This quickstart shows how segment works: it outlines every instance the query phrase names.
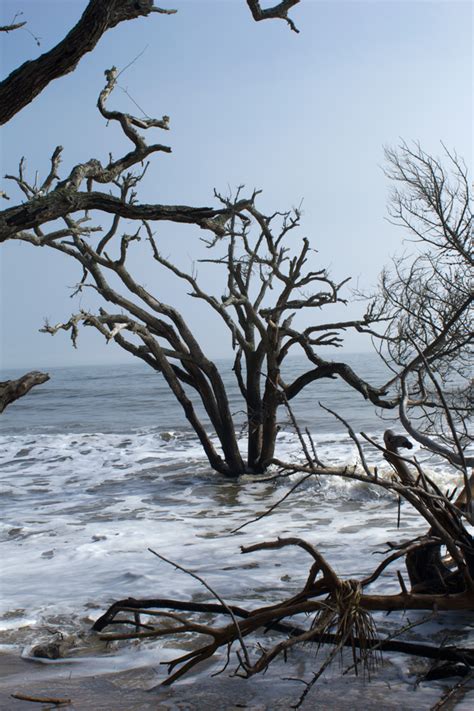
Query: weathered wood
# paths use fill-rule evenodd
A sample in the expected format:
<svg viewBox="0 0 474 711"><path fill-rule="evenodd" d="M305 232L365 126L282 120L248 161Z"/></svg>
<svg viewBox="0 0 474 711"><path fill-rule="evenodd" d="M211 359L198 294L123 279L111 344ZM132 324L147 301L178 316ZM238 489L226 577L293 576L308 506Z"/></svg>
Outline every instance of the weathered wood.
<svg viewBox="0 0 474 711"><path fill-rule="evenodd" d="M136 619L116 619L119 613L133 610L146 615L151 609L160 609L228 615L228 608L216 603L200 603L162 598L137 599L127 598L116 602L94 623L92 629L100 634L107 626L136 625ZM453 646L437 646L391 639L376 639L370 644L373 648L433 659L464 663L474 666L474 649ZM405 609L406 599L402 600L400 596L363 596L362 604L367 604L371 610L379 609L379 603L384 605L383 610L387 609L385 602L390 599L393 604L396 600L397 607L389 609ZM265 624L265 629L270 629L294 637L304 634L306 630L292 623L281 622L276 619ZM312 643L332 645L337 642L337 635L329 633L321 633L310 639ZM232 613L241 619L258 618L259 610L250 611L231 604ZM433 596L429 598L417 596L420 602L429 610L433 604ZM346 646L354 645L360 649L360 640L347 641ZM460 605L459 609L464 609L465 600L458 599L455 603ZM450 610L453 602L453 595L449 599ZM468 602L474 610L473 600ZM110 639L116 635L110 632ZM421 609L416 606L409 609ZM441 600L440 595L435 604Z"/></svg>
<svg viewBox="0 0 474 711"><path fill-rule="evenodd" d="M67 698L36 696L29 695L18 692L10 694L13 698L30 702L37 703L58 705L67 705L71 704L71 699Z"/></svg>
<svg viewBox="0 0 474 711"><path fill-rule="evenodd" d="M159 10L153 7L153 0L90 0L81 18L64 39L49 51L43 54L35 60L25 62L0 83L0 125L5 123L40 94L50 82L74 70L81 58L87 53L93 50L104 33L121 22L148 15Z"/></svg>
<svg viewBox="0 0 474 711"><path fill-rule="evenodd" d="M436 521L449 538L448 541L440 539L439 542L427 541L425 545L416 548L407 552L406 557L406 566L412 587L412 592L419 593L434 594L463 593L466 589L466 585L474 575L474 545L473 538L461 524L457 516L441 501L434 510ZM391 430L387 430L384 434L384 440L386 448L385 458L392 464L403 484L407 487L413 488L416 484L416 478L409 468L404 458L399 456L398 449L403 448L411 449L413 444L404 436L398 436ZM452 568L445 564L442 558L441 551L441 543L451 543L454 548L460 547L465 566ZM461 495L453 505L458 507L465 501L466 493L465 488ZM439 532L432 528L429 532L430 536ZM471 586L470 596L474 599ZM431 484L427 484L428 490Z"/></svg>
<svg viewBox="0 0 474 711"><path fill-rule="evenodd" d="M247 4L249 7L255 21L260 21L270 19L282 19L287 22L292 31L298 33L299 31L292 19L288 17L289 10L300 2L300 0L282 0L274 5L274 6L262 8L259 0L247 0Z"/></svg>
<svg viewBox="0 0 474 711"><path fill-rule="evenodd" d="M285 652L296 644L311 642L334 645L328 659L343 645L361 649L362 663L366 665L368 657L378 650L395 651L474 665L474 655L472 650L449 648L445 657L444 650L428 645L407 643L391 639L381 640L374 635L375 627L368 613L374 611L439 610L474 610L474 593L470 588L456 594L418 594L405 588L398 594L388 595L363 593L364 582L341 579L318 550L301 538L279 538L241 548L243 553L297 546L306 551L313 560L305 583L300 592L285 600L249 611L239 607L156 598L144 600L128 599L116 602L95 623L93 629L99 632L102 640L145 639L192 632L212 641L207 641L195 650L169 662L169 676L163 684L169 685L202 661L209 658L219 649L232 644L238 638L242 644L245 637L260 630L272 629L286 633L288 638L263 651L255 663L239 660L243 675L248 676L264 671L277 655ZM183 610L231 615L234 622L222 626L201 624L170 611ZM141 623L141 615L175 621L172 628ZM311 615L311 623L307 629L301 629L290 622L298 615ZM106 626L117 625L131 625L134 631L101 633ZM119 612L133 614L133 619L115 619ZM243 619L237 625L235 617Z"/></svg>
<svg viewBox="0 0 474 711"><path fill-rule="evenodd" d="M104 193L95 191L83 192L63 188L44 196L40 196L29 202L18 205L3 211L0 216L0 242L12 239L19 233L54 220L71 215L77 212L95 210L135 220L165 221L192 224L208 228L210 219L226 214L226 210L202 207L136 204L123 202L120 198ZM38 239L38 245L42 244Z"/></svg>
<svg viewBox="0 0 474 711"><path fill-rule="evenodd" d="M0 382L0 413L2 413L8 405L27 394L34 386L41 384L49 380L49 375L38 371L32 371L18 379L5 381Z"/></svg>

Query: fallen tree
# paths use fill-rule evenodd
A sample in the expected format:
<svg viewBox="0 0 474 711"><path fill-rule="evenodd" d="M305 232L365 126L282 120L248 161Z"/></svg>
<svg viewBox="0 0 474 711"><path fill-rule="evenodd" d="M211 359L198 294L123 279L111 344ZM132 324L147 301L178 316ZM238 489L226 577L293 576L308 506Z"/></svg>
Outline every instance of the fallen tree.
<svg viewBox="0 0 474 711"><path fill-rule="evenodd" d="M168 663L169 677L162 683L170 684L222 649L227 649L227 656L234 644L238 646L236 674L248 677L266 670L274 659L298 644L312 642L331 645L327 657L306 687L297 707L324 670L343 646L351 647L354 667L361 665L371 670L377 652L390 650L461 663L469 667L474 665L473 650L453 647L445 648L394 640L405 628L384 639L378 637L372 613L378 611L426 610L432 614L444 611L474 610L474 540L468 528L473 518L459 497L453 502L455 492L443 493L417 461L401 455L399 449L412 447L406 437L387 429L382 446L365 436L366 441L379 449L393 468L394 477L381 476L377 469L367 465L361 443L349 427L351 437L356 441L361 457L360 465L338 469L325 467L311 458L301 464L278 462L281 476L297 473L305 475L298 483L315 476L337 476L383 488L410 503L427 522L428 530L425 535L399 543L389 542L386 556L370 574L359 580L341 578L317 548L301 538L280 538L242 547L242 554L265 550L280 550L296 546L307 552L311 560L305 583L297 593L276 603L250 610L226 604L199 576L154 551L155 555L202 582L218 603L197 603L159 598L142 600L130 598L116 602L95 622L93 628L105 640L147 639L193 633L203 640L198 647ZM244 641L247 636L269 628L284 633L287 638L258 652L253 660ZM396 575L400 590L390 594L371 592L370 587L389 566L404 561L406 565L408 581L397 566ZM220 614L231 617L233 621L223 625L204 623L178 611ZM129 631L103 631L115 625L131 627ZM293 621L297 615L307 616L304 626ZM448 554L443 559L440 552L444 546Z"/></svg>

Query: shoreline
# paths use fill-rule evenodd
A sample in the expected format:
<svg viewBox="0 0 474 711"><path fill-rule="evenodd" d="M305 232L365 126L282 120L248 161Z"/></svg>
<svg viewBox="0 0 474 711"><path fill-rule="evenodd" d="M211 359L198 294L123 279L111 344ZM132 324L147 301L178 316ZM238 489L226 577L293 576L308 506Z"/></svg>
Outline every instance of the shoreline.
<svg viewBox="0 0 474 711"><path fill-rule="evenodd" d="M98 674L70 665L45 664L23 659L12 653L0 651L0 709L7 711L26 711L62 708L72 711L202 711L236 711L243 708L255 711L288 711L302 693L301 681L283 677L298 673L298 665L294 668L280 667L278 675L257 676L249 680L226 676L212 677L204 671L170 687L156 686L160 679L155 667L149 666ZM314 710L315 705L328 711L410 711L426 711L439 702L444 692L458 682L460 678L452 678L436 685L424 685L421 695L405 681L399 689L395 680L387 678L383 672L369 682L358 677L335 677L319 681L301 707L302 711ZM474 706L474 681L471 680L462 694L443 705L443 711L470 711ZM58 706L13 698L12 693L41 698L69 698L71 703Z"/></svg>

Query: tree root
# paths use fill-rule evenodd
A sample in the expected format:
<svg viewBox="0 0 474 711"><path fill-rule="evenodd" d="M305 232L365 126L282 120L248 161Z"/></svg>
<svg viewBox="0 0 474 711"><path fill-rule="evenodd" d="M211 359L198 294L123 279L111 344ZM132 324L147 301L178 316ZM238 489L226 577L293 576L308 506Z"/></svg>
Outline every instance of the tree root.
<svg viewBox="0 0 474 711"><path fill-rule="evenodd" d="M346 646L352 648L354 668L361 664L369 669L376 663L376 654L383 651L393 651L474 666L474 650L452 647L443 647L379 638L376 634L375 624L370 613L376 610L474 610L474 596L470 590L455 594L419 594L405 590L393 595L378 595L363 593L363 582L340 579L319 551L306 541L298 538L278 539L242 548L243 553L295 546L303 548L313 559L306 582L299 593L278 603L250 610L238 606L214 603L196 603L163 598L141 599L129 598L116 602L95 622L93 629L100 633L100 638L108 641L117 640L155 638L192 632L209 639L198 648L171 661L168 665L170 675L163 683L168 686L202 661L211 657L220 647L230 649L233 644L260 630L272 630L284 633L287 638L262 651L254 662L244 659L237 653L239 662L236 673L248 677L265 670L276 657L303 642L332 645L334 651ZM179 615L176 611L196 612L232 616L232 623L220 626L198 623L187 616ZM298 614L311 614L310 625L302 628L289 621ZM102 632L106 627L119 624L135 627L127 632ZM157 620L158 624L143 624L140 619L143 615ZM117 619L118 613L131 613L131 617ZM360 658L355 655L355 649L361 650ZM168 624L164 626L158 623L164 619ZM241 621L236 626L235 617Z"/></svg>
<svg viewBox="0 0 474 711"><path fill-rule="evenodd" d="M376 444L397 472L397 479L390 481L380 479L365 466L363 475L353 468L338 472L339 476L378 485L394 492L408 501L429 524L427 535L401 543L388 543L388 554L372 573L361 580L341 579L317 548L301 538L279 538L240 548L243 554L294 547L303 549L312 560L305 582L299 592L279 602L251 610L228 604L204 581L194 573L152 551L157 556L201 582L216 597L217 603L197 603L159 598L141 600L130 598L116 602L92 626L106 641L153 638L191 633L205 638L201 645L167 663L169 676L162 684L169 685L221 649L227 648L227 667L233 643L239 643L241 651L236 652L238 663L235 675L246 677L265 671L275 658L286 653L296 645L307 642L332 645L326 658L309 681L296 707L300 705L316 681L344 646L352 649L352 668L357 672L360 667L369 674L375 666L382 651L394 651L474 667L474 650L452 646L445 648L393 639L415 625L410 624L384 640L378 636L371 612L419 610L436 611L474 610L474 550L472 537L464 526L465 513L435 486L414 460L417 477L408 468L406 459L395 450L406 445L406 440L387 430L384 448ZM388 566L403 557L406 561L411 587L410 591L400 571L396 571L401 591L393 594L373 594L366 590ZM259 645L256 659L251 660L244 638L261 630L283 632L287 637L265 649ZM203 624L178 611L231 616L230 624ZM119 624L135 628L126 632L102 632L106 627ZM305 474L327 474L327 472L306 466L290 468ZM303 628L292 623L296 614L309 616L309 623ZM441 557L441 546L445 546L451 557L449 567ZM132 619L117 617L118 613L131 613ZM147 616L147 624L140 622L143 615Z"/></svg>

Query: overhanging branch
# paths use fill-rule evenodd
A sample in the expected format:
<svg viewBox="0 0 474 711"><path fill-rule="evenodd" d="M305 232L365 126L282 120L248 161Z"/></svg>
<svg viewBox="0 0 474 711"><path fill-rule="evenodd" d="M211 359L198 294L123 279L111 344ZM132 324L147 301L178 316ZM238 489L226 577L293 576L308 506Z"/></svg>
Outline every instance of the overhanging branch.
<svg viewBox="0 0 474 711"><path fill-rule="evenodd" d="M153 12L165 12L169 14L176 11L163 11L153 5L153 0L90 0L83 14L78 22L61 42L35 60L27 61L9 75L0 85L0 125L4 124L42 92L50 82L74 70L81 58L87 53L93 50L104 33L122 22L148 15Z"/></svg>
<svg viewBox="0 0 474 711"><path fill-rule="evenodd" d="M0 413L2 413L8 405L27 394L34 386L41 384L49 380L49 374L33 371L26 374L19 379L0 382Z"/></svg>
<svg viewBox="0 0 474 711"><path fill-rule="evenodd" d="M293 21L288 16L289 10L300 2L300 0L283 0L275 5L275 6L262 9L259 0L247 0L247 4L249 7L255 21L260 21L270 19L282 19L286 21L293 32L300 33Z"/></svg>
<svg viewBox="0 0 474 711"><path fill-rule="evenodd" d="M125 203L119 198L102 192L79 192L63 188L24 204L9 208L0 213L0 243L15 237L16 233L28 230L77 212L95 210L135 220L166 221L191 224L195 224L204 229L209 229L219 235L223 230L217 218L225 217L228 212L224 209L216 209L209 207L193 207L182 205L139 204Z"/></svg>

